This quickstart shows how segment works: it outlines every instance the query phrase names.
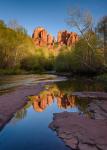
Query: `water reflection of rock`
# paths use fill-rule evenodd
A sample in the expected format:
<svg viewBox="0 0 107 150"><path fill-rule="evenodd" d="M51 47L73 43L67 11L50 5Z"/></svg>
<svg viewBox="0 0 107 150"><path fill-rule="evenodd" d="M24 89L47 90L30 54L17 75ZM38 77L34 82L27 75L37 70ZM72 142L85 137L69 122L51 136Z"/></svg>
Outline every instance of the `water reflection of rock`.
<svg viewBox="0 0 107 150"><path fill-rule="evenodd" d="M41 93L39 96L32 96L33 103L33 107L35 110L35 111L39 112L43 112L46 108L54 102L56 101L58 108L60 109L64 108L65 109L69 108L74 107L76 106L75 101L75 96L68 96L68 95L63 93L59 93L59 95L55 96L55 94L48 91L44 91L46 92L42 95Z"/></svg>
<svg viewBox="0 0 107 150"><path fill-rule="evenodd" d="M75 105L75 96L69 96L66 94L62 94L62 95L57 97L57 102L58 108L61 108L59 109L64 108L66 109L70 107L75 107L76 103Z"/></svg>
<svg viewBox="0 0 107 150"><path fill-rule="evenodd" d="M81 112L87 114L88 116L90 116L90 113L88 109L89 104L91 101L87 98L87 96L83 99L80 100L80 96L78 97L78 95L74 94L75 92L74 91L75 91L75 89L73 89L74 86L76 88L74 85L75 82L72 83L70 82L70 85L69 86L67 86L68 85L68 82L67 81L66 82L57 83L57 84L48 85L46 86L46 90L40 92L39 95L36 95L36 96L31 96L31 99L32 99L32 104L33 104L33 107L36 112L43 112L48 106L55 102L57 103L57 106L60 109L74 108L75 107L75 108L78 108L79 112ZM99 86L95 84L95 85L92 86L91 84L90 86L86 84L86 83L84 88L87 89L86 86L89 86L88 90L90 91L93 90L93 88L95 88L95 90L98 90L98 87L100 87L100 85ZM85 92L80 92L81 94ZM66 82L67 82L67 85L66 85ZM61 83L62 83L62 86L61 86ZM82 86L81 84L80 84ZM72 84L73 84L73 85ZM72 86L71 86L72 85ZM94 87L93 87L94 86ZM102 88L103 89L103 88ZM79 89L78 89L79 90ZM91 95L92 95L92 94Z"/></svg>

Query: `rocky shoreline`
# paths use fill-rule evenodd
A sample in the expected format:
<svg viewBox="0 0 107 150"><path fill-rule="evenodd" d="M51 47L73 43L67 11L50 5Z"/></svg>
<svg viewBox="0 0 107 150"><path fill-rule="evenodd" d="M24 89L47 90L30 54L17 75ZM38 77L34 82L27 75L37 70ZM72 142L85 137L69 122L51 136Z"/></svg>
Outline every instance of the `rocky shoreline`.
<svg viewBox="0 0 107 150"><path fill-rule="evenodd" d="M23 86L19 87L15 90L13 92L7 93L3 95L0 96L0 128L1 130L3 126L13 117L16 112L24 106L27 102L28 101L27 96L32 95L38 94L41 90L43 90L46 83L45 82L43 83L39 83L35 85L27 86Z"/></svg>
<svg viewBox="0 0 107 150"><path fill-rule="evenodd" d="M99 96L100 99L98 100L94 99L90 99L91 101L88 106L87 110L88 114L77 113L67 112L60 113L54 114L53 122L48 126L51 128L51 129L56 131L59 138L61 138L67 146L68 146L72 149L77 150L107 150L107 102L107 98L106 97L107 93L102 93L103 94L103 98L106 98L106 99L101 99L101 93L92 93L93 94L89 96L95 98L95 95ZM81 93L82 96L86 96L86 94ZM78 95L79 97L80 93L78 93ZM76 92L75 94L77 94Z"/></svg>
<svg viewBox="0 0 107 150"><path fill-rule="evenodd" d="M75 150L107 150L107 99L107 93L105 92L74 92L70 94L77 97L81 100L79 101L85 100L85 98L87 98L89 102L86 112L88 113L81 112L81 111L77 113L67 112L58 113L54 114L53 122L51 123L50 123L49 127L57 132L58 137L62 139L66 145ZM7 122L13 117L15 113L25 105L28 101L27 96L32 95L38 94L40 91L44 90L44 85L52 83L50 82L40 82L35 85L23 86L21 86L17 88L13 91L0 96L0 129L2 129Z"/></svg>
<svg viewBox="0 0 107 150"><path fill-rule="evenodd" d="M0 95L0 129L2 129L7 122L13 117L15 113L19 110L25 105L27 104L28 100L27 96L34 95L36 95L43 90L44 90L45 86L45 85L50 84L54 82L63 81L61 80L66 80L66 78L65 77L57 76L56 77L51 80L52 79L48 80L50 79L39 81L37 83L26 85L23 84L18 87L18 86L12 88L12 92L11 89L9 92L2 95Z"/></svg>

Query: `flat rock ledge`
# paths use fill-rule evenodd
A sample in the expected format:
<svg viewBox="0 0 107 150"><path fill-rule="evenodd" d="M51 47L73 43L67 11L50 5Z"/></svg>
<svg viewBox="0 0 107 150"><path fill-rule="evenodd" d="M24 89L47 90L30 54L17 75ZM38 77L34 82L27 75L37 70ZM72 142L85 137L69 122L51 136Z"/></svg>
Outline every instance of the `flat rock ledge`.
<svg viewBox="0 0 107 150"><path fill-rule="evenodd" d="M39 84L28 86L22 86L16 89L16 90L6 94L0 96L0 129L2 129L7 122L14 116L14 114L26 104L27 104L28 98L27 100L27 96L32 95L38 94L40 91L44 89L44 85L47 83L37 83Z"/></svg>
<svg viewBox="0 0 107 150"><path fill-rule="evenodd" d="M96 99L107 100L107 92L89 92L85 91L83 92L74 92L73 91L72 96L75 96L81 98L87 98Z"/></svg>
<svg viewBox="0 0 107 150"><path fill-rule="evenodd" d="M56 131L58 136L64 141L64 143L72 149L77 150L107 150L107 119L102 120L96 119L90 119L90 118L86 116L82 116L77 113L67 112L61 112L63 113L58 113L54 114L53 122L48 126L51 128L51 129Z"/></svg>

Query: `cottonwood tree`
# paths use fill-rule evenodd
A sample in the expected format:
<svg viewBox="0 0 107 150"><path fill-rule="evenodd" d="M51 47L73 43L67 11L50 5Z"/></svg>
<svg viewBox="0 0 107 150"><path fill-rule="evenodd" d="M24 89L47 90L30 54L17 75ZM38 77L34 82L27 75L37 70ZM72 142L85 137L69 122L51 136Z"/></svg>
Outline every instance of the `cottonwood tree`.
<svg viewBox="0 0 107 150"><path fill-rule="evenodd" d="M90 42L89 43L90 38L90 34L86 36L86 34L84 33L89 32L93 32L92 29L93 23L93 19L89 11L85 11L78 8L72 7L74 8L70 8L68 11L68 15L67 24L71 27L73 27L77 29L85 40L91 49L93 50L93 48Z"/></svg>
<svg viewBox="0 0 107 150"><path fill-rule="evenodd" d="M6 28L6 25L4 21L2 20L0 20L0 28Z"/></svg>
<svg viewBox="0 0 107 150"><path fill-rule="evenodd" d="M104 16L98 23L96 29L96 31L100 39L102 40L103 44L104 55L106 63L107 63L107 16Z"/></svg>
<svg viewBox="0 0 107 150"><path fill-rule="evenodd" d="M89 58L90 62L92 58L93 60L93 54L94 56L96 51L97 45L96 43L96 45L92 44L96 42L93 42L93 40L97 41L97 38L95 32L93 30L93 20L92 16L89 11L83 10L79 9L81 8L74 7L72 9L71 7L68 11L68 16L67 21L66 21L69 26L73 28L76 28L80 34L81 36L80 38L84 39L85 43L87 43L87 56L85 57L91 57ZM89 62L85 63L80 56L82 55L77 55L77 57L81 59L82 63L90 69L95 70L95 68L94 68L87 63ZM86 49L86 47L83 48Z"/></svg>
<svg viewBox="0 0 107 150"><path fill-rule="evenodd" d="M5 25L4 21L0 20L0 68L5 69L18 67L20 66L20 62L26 57L35 53L35 45L33 43L32 39L27 35L22 32L22 30L16 30L12 29L12 25L11 28L7 25ZM13 27L20 29L20 26L17 25L17 26L13 24Z"/></svg>
<svg viewBox="0 0 107 150"><path fill-rule="evenodd" d="M16 31L17 32L19 32L23 34L27 35L27 30L22 26L15 20L10 20L8 24L8 27Z"/></svg>

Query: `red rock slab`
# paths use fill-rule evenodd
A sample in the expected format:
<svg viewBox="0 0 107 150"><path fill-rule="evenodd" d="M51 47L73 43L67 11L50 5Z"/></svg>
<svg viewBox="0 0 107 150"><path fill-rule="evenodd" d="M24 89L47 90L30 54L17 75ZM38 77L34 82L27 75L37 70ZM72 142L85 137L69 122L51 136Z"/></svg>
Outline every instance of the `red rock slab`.
<svg viewBox="0 0 107 150"><path fill-rule="evenodd" d="M72 95L75 96L79 97L80 98L87 98L100 99L107 99L107 92L89 92L85 91L87 92L83 91L85 92L73 92Z"/></svg>
<svg viewBox="0 0 107 150"><path fill-rule="evenodd" d="M23 86L18 88L14 91L10 93L5 94L1 96L0 97L0 128L1 128L13 117L14 113L15 113L24 106L27 102L27 96L32 95L34 95L38 93L42 90L43 90L45 83L41 83L43 84L39 84L30 86Z"/></svg>
<svg viewBox="0 0 107 150"><path fill-rule="evenodd" d="M56 130L57 133L60 138L62 138L66 145L73 149L78 150L107 150L107 120L97 120L91 119L85 116L81 116L77 113L65 112L62 113L54 114L54 119L52 123L49 126L51 129Z"/></svg>

